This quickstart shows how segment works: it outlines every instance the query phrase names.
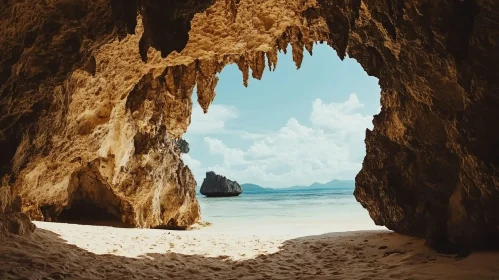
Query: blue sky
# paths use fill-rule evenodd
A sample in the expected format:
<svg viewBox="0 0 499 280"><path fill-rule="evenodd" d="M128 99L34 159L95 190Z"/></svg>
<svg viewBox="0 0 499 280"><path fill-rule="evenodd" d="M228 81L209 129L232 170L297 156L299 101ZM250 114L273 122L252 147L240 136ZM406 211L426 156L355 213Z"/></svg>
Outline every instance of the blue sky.
<svg viewBox="0 0 499 280"><path fill-rule="evenodd" d="M301 68L297 71L289 49L287 55L279 53L276 71L265 70L262 80L250 79L248 87L244 87L241 74L236 65L228 65L219 75L219 80L216 90L216 97L207 114L203 114L201 108L195 103L190 127L184 137L189 142L191 150L188 155L183 155L184 162L191 168L199 185L201 184L206 171L212 170L240 183L253 183L268 187L283 187L329 181L333 179L353 179L360 169L365 152L364 138L366 128L372 128L372 117L380 111L380 89L376 78L368 76L362 68L355 60L347 58L343 61L338 58L334 50L326 45L315 45L312 57L306 52Z"/></svg>

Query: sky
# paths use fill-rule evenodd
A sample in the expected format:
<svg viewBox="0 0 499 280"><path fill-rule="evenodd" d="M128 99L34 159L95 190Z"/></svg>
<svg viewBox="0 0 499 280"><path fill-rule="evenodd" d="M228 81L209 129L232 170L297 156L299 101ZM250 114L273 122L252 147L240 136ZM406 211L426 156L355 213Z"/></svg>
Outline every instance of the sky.
<svg viewBox="0 0 499 280"><path fill-rule="evenodd" d="M309 185L315 182L324 183L333 179L353 180L361 167L365 152L364 138L366 129L372 129L372 117L380 111L380 89L377 78L368 76L359 64L353 59L347 58L341 62L334 50L326 45L315 45L312 57L306 51L301 68L297 70L291 55L291 46L286 55L280 52L276 71L266 69L261 80L250 78L248 88L244 87L241 73L235 64L226 66L219 75L219 80L216 90L216 96L207 114L203 114L193 94L193 112L190 125L184 139L189 142L190 152L182 156L185 163L192 171L199 186L201 185L207 171L214 171L240 183L252 183L267 187L277 188L299 185Z"/></svg>

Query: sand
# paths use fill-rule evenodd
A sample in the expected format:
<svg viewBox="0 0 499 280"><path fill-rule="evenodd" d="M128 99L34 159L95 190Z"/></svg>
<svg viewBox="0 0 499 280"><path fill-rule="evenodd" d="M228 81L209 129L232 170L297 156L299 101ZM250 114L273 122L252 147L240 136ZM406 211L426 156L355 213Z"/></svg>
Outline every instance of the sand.
<svg viewBox="0 0 499 280"><path fill-rule="evenodd" d="M499 252L475 252L463 259L447 255L440 255L424 246L424 240L399 235L386 230L380 231L339 232L312 236L297 237L299 230L285 235L259 231L251 226L245 234L231 234L223 231L203 228L187 231L175 231L144 229L130 229L37 222L38 230L29 237L0 235L0 279L249 279L441 279L499 279Z"/></svg>

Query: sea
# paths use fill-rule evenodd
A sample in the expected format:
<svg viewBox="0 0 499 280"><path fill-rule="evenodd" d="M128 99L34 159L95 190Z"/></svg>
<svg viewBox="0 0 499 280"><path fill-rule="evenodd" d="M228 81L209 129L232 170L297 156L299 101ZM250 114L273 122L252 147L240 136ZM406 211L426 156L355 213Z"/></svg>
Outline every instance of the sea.
<svg viewBox="0 0 499 280"><path fill-rule="evenodd" d="M212 224L205 229L208 230L213 229L218 230L222 229L227 232L241 234L253 232L257 229L269 234L302 236L309 235L315 235L333 232L339 232L365 230L381 230L386 228L374 224L367 211L358 203L353 195L354 187L346 188L300 189L288 189L284 190L274 189L262 191L245 191L238 197L222 197L218 198L206 197L198 193L198 200L200 204L203 221Z"/></svg>

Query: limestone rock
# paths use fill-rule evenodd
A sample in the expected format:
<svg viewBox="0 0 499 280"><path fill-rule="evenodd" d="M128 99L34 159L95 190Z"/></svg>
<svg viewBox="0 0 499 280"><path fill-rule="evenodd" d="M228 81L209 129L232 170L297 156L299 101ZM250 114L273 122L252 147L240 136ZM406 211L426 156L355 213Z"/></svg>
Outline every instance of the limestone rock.
<svg viewBox="0 0 499 280"><path fill-rule="evenodd" d="M36 227L30 220L28 216L24 213L20 213L21 209L21 197L13 193L11 188L6 184L5 180L0 186L0 235L7 233L13 234L24 235L28 234L34 231Z"/></svg>
<svg viewBox="0 0 499 280"><path fill-rule="evenodd" d="M200 193L208 197L225 197L236 196L240 195L243 191L241 187L236 181L232 181L221 175L217 175L214 171L208 171L200 189Z"/></svg>
<svg viewBox="0 0 499 280"><path fill-rule="evenodd" d="M21 235L27 235L33 232L37 228L31 221L29 217L25 213L15 212L17 213L4 214L0 214L0 235L7 233Z"/></svg>
<svg viewBox="0 0 499 280"><path fill-rule="evenodd" d="M23 212L28 213L32 218L50 221L80 221L81 219L140 227L184 228L196 222L199 217L199 209L194 190L196 183L188 167L184 166L180 158L180 152L175 146L168 132L164 108L176 100L167 93L168 79L161 76L154 80L151 75L145 75L122 101L117 95L114 100L108 95L97 95L90 105L87 98L78 100L77 94L73 96L75 104L69 108L69 115L80 116L67 124L67 129L74 132L73 147L66 142L59 143L62 152L29 163L26 171L21 172L17 182L17 187L24 200ZM190 100L180 99L180 102L190 102ZM54 156L57 160L47 160ZM110 112L111 103L114 107Z"/></svg>
<svg viewBox="0 0 499 280"><path fill-rule="evenodd" d="M365 132L367 153L361 170L356 179L355 197L369 212L376 224L383 225L400 233L426 237L431 245L446 251L473 246L490 246L499 239L499 145L499 130L495 129L495 120L499 119L499 71L499 45L494 38L499 38L499 1L351 1L343 6L336 1L320 0L321 12L328 24L331 33L327 42L336 49L340 57L346 53L357 60L370 75L380 78L382 108L380 114L374 117L374 130Z"/></svg>
<svg viewBox="0 0 499 280"><path fill-rule="evenodd" d="M184 228L199 220L199 206L195 198L195 181L189 169L184 166L171 141L188 126L192 104L190 97L192 89L184 88L178 77L194 67L174 67L175 71L165 71L154 76L141 60L141 51L147 51L148 45L161 49L164 55L175 49L180 50L187 41L192 16L207 7L213 1L178 2L176 8L166 7L157 1L129 1L111 0L83 1L53 0L40 3L21 1L3 1L0 5L0 144L0 178L7 182L5 188L22 197L22 211L34 219L55 221L64 218L93 219L88 215L95 213L102 217L112 217L113 221L131 226ZM159 22L169 30L165 33L154 26ZM126 36L140 28L140 35ZM94 211L83 211L82 206L90 206ZM171 16L158 15L162 9ZM160 34L170 34L166 42ZM144 12L144 17L137 17L138 11ZM187 83L187 87L194 87L194 83ZM6 207L2 197L1 207Z"/></svg>

